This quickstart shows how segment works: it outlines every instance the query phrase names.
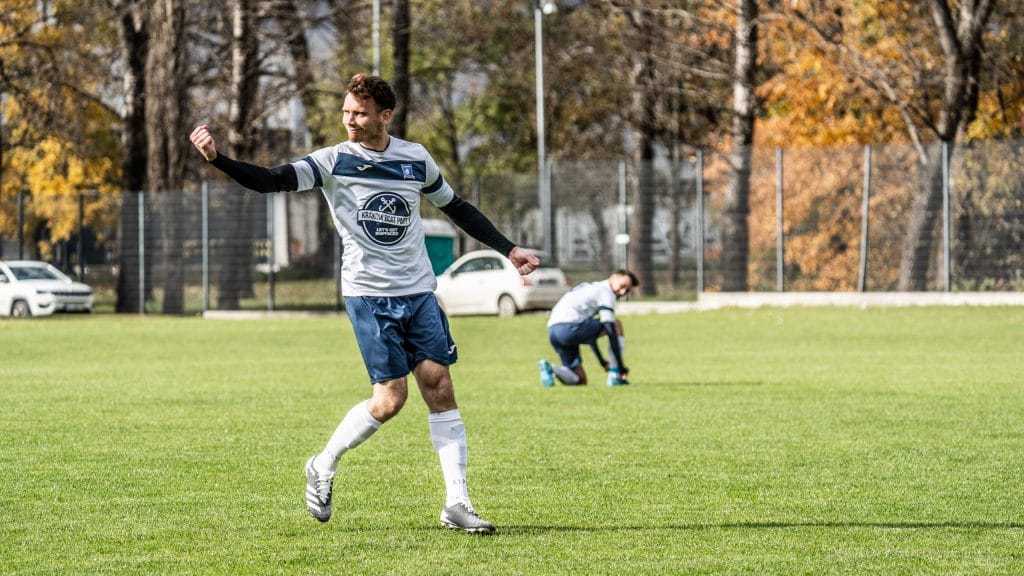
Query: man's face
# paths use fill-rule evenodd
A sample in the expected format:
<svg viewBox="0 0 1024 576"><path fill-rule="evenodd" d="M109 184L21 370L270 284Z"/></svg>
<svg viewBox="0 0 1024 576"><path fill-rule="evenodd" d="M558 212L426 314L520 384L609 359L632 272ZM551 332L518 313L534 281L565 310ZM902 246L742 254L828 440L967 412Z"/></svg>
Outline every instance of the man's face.
<svg viewBox="0 0 1024 576"><path fill-rule="evenodd" d="M371 99L363 100L347 93L343 106L343 120L347 131L349 142L366 143L371 145L382 144L386 131L386 125L391 116L392 110L379 110L377 104Z"/></svg>
<svg viewBox="0 0 1024 576"><path fill-rule="evenodd" d="M623 297L631 291L632 287L632 283L631 278L627 275L613 275L611 281L611 285L617 297Z"/></svg>

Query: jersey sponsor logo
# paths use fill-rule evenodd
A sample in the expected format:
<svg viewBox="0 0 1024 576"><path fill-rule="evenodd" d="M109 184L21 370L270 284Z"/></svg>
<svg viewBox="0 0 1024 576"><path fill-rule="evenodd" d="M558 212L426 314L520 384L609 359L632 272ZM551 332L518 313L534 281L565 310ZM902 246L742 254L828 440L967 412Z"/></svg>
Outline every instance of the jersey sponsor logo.
<svg viewBox="0 0 1024 576"><path fill-rule="evenodd" d="M357 166L356 169L360 172L362 172L368 169L373 167L373 165L371 164L362 164L364 165Z"/></svg>
<svg viewBox="0 0 1024 576"><path fill-rule="evenodd" d="M404 179L409 179L411 180L416 178L414 173L412 164L406 164L402 163L401 168L402 174Z"/></svg>
<svg viewBox="0 0 1024 576"><path fill-rule="evenodd" d="M412 221L412 215L408 203L399 195L392 192L382 192L370 197L357 212L357 220L363 230L370 239L379 245L388 246L396 244L404 238Z"/></svg>

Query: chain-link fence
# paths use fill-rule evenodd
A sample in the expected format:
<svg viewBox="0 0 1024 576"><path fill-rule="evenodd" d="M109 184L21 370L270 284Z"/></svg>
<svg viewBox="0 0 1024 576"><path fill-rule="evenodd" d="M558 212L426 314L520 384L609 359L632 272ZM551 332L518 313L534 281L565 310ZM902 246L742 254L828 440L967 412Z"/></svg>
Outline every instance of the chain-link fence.
<svg viewBox="0 0 1024 576"><path fill-rule="evenodd" d="M1020 170L1024 147L1021 142L985 142L946 149L943 145L784 150L752 149L748 223L749 228L748 283L753 291L898 291L908 251L924 250L924 290L1018 290L1024 288L1021 263L1024 234L1024 174ZM496 216L523 244L552 247L558 262L580 280L603 276L615 267L634 267L638 204L640 181L647 183L642 192L651 198L649 247L659 294L685 298L702 290L721 290L724 272L722 238L727 216L731 169L726 154L694 151L680 162L661 161L639 166L629 162L583 163L558 162L551 165L552 222L541 222L535 173L482 180L481 206L485 212ZM913 234L910 229L916 198L930 188L942 204L927 210L925 225Z"/></svg>
<svg viewBox="0 0 1024 576"><path fill-rule="evenodd" d="M1024 174L1018 169L1024 159L1024 146L1019 142L985 142L954 147L936 144L918 149L912 146L854 147L824 150L754 151L750 198L750 285L753 290L831 291L896 291L906 279L909 253L915 253L922 269L922 288L931 291L1024 290L1022 251L1024 247ZM706 214L709 230L717 230L724 213L728 167L721 158L710 161L704 171L716 175L704 181L710 207ZM708 238L708 271L715 269L715 238ZM709 272L708 290L720 286L720 277ZM924 208L918 200L931 190L933 205ZM926 220L916 228L912 226L916 211Z"/></svg>
<svg viewBox="0 0 1024 576"><path fill-rule="evenodd" d="M1021 290L1024 283L1024 143L986 142L952 148L901 146L752 151L749 195L747 280L751 291L892 291L900 289L909 253L924 254L924 288L931 291ZM207 310L262 309L340 309L338 273L341 247L319 192L261 195L224 182L211 182L189 191L132 193L112 197L89 194L66 198L67 206L34 206L32 194L0 199L4 211L17 214L16 232L5 231L0 258L43 258L95 285L101 306L128 312L198 313ZM575 282L599 278L616 268L636 266L638 244L648 249L659 296L690 299L699 291L722 290L724 273L723 236L728 210L731 169L726 154L694 150L676 162L552 162L548 176L551 210L544 210L536 172L479 177L461 195L474 201L509 237L522 246L548 248ZM430 250L437 271L476 242L459 237L437 210L425 207L429 240L450 244L451 249ZM914 203L928 189L938 194L929 208ZM650 238L638 238L643 213L649 220ZM914 228L915 213L923 210L928 220Z"/></svg>
<svg viewBox="0 0 1024 576"><path fill-rule="evenodd" d="M111 308L127 312L162 312L192 314L210 310L265 309L297 309L326 310L341 309L337 278L341 244L321 208L322 197L315 191L286 194L261 195L224 182L204 182L198 190L127 193L102 198L85 192L77 200L85 206L84 215L92 204L104 203L105 216L87 224L82 216L68 240L48 244L37 240L40 234L23 232L5 239L2 256L7 259L23 258L47 260L94 286L100 309ZM32 209L30 195L16 200L19 228L46 231L49 225L24 214Z"/></svg>

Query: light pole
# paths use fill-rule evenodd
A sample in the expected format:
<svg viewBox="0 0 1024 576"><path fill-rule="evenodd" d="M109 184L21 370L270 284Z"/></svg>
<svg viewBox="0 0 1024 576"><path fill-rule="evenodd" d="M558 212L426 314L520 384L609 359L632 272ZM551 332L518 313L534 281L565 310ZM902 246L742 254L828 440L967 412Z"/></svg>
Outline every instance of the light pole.
<svg viewBox="0 0 1024 576"><path fill-rule="evenodd" d="M381 75L381 63L380 12L380 0L373 0L372 7L372 57L373 75Z"/></svg>
<svg viewBox="0 0 1024 576"><path fill-rule="evenodd" d="M553 258L553 233L552 218L553 210L550 191L548 184L546 165L546 150L543 85L543 16L553 14L558 9L553 0L537 0L534 11L535 35L536 120L537 126L538 186L538 196L541 215L541 228L543 235L543 250Z"/></svg>

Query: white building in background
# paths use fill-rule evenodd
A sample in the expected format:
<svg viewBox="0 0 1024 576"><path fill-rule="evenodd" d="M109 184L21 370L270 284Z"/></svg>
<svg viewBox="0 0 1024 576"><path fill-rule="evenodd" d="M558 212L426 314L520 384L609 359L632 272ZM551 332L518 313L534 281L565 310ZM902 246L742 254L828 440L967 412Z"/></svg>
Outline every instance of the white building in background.
<svg viewBox="0 0 1024 576"><path fill-rule="evenodd" d="M599 230L590 213L578 211L572 212L560 208L557 213L556 225L558 261L567 264L597 264L601 254ZM670 238L672 223L670 211L658 206L653 219L653 258L655 263L661 265L668 263L671 249ZM606 249L610 250L617 266L623 265L625 258L625 245L616 243L616 236L624 233L621 229L621 206L610 206L602 211L607 240ZM680 211L678 230L681 237L679 256L683 258L696 256L696 209L686 208ZM712 246L718 243L718 231L706 227L705 245ZM627 220L632 216L631 206L626 206Z"/></svg>

